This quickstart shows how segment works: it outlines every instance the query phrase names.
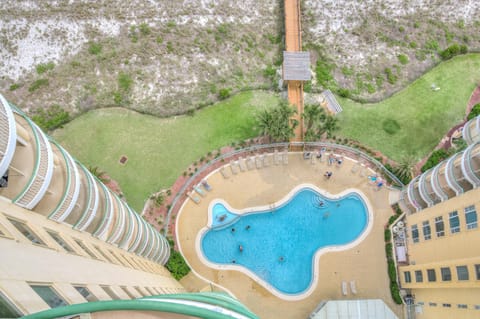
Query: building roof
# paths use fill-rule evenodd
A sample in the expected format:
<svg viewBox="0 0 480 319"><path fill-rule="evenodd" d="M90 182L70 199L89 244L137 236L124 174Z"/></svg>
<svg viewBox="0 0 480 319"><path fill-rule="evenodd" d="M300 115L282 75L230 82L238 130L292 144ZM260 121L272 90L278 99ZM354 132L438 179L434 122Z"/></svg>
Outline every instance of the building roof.
<svg viewBox="0 0 480 319"><path fill-rule="evenodd" d="M308 81L311 79L310 64L310 52L291 52L283 51L283 80L286 81L291 80Z"/></svg>
<svg viewBox="0 0 480 319"><path fill-rule="evenodd" d="M321 303L314 312L310 315L309 319L359 319L363 318L374 319L399 319L381 299L368 299L366 300L334 300Z"/></svg>

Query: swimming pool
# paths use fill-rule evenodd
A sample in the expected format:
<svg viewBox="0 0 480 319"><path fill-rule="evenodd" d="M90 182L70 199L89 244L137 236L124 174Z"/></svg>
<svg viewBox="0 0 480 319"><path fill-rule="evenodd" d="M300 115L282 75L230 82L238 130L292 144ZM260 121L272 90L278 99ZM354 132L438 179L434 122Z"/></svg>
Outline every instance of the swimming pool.
<svg viewBox="0 0 480 319"><path fill-rule="evenodd" d="M366 234L371 217L364 198L358 191L350 190L339 195L332 196L312 185L303 185L296 188L282 200L272 205L245 209L241 211L235 210L222 200L214 200L209 207L209 226L201 231L197 240L201 255L211 267L222 269L234 269L246 272L266 288L273 289L275 294L285 296L301 296L310 291L318 276L315 269L316 259L327 250L344 250L358 243Z"/></svg>

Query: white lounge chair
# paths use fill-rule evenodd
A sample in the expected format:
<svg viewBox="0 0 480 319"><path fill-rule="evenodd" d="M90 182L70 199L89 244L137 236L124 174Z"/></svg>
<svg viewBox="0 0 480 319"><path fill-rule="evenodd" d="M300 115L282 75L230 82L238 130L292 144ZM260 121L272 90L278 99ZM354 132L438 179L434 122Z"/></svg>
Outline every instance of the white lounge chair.
<svg viewBox="0 0 480 319"><path fill-rule="evenodd" d="M262 168L263 162L263 155L257 155L255 158L255 165L257 169L258 169Z"/></svg>
<svg viewBox="0 0 480 319"><path fill-rule="evenodd" d="M255 167L255 162L254 158L250 157L246 160L246 162L248 170L253 170Z"/></svg>
<svg viewBox="0 0 480 319"><path fill-rule="evenodd" d="M275 165L279 165L281 161L281 159L279 155L278 150L275 150L273 155L274 163Z"/></svg>
<svg viewBox="0 0 480 319"><path fill-rule="evenodd" d="M199 194L200 196L205 197L206 195L206 193L197 185L198 186L194 186L194 188L195 192Z"/></svg>
<svg viewBox="0 0 480 319"><path fill-rule="evenodd" d="M282 156L283 158L283 164L286 165L288 164L288 150L287 152L283 152Z"/></svg>
<svg viewBox="0 0 480 319"><path fill-rule="evenodd" d="M355 281L350 281L350 289L353 294L357 294L356 285Z"/></svg>
<svg viewBox="0 0 480 319"><path fill-rule="evenodd" d="M240 170L243 172L247 170L247 167L245 163L245 159L241 158L239 158L238 162Z"/></svg>
<svg viewBox="0 0 480 319"><path fill-rule="evenodd" d="M342 295L345 296L348 294L347 287L348 289L347 284L345 281L342 281L341 287L342 291Z"/></svg>
<svg viewBox="0 0 480 319"><path fill-rule="evenodd" d="M197 204L201 203L200 202L200 198L194 194L192 193L194 192L189 192L191 193L187 193L187 196L193 201Z"/></svg>
<svg viewBox="0 0 480 319"><path fill-rule="evenodd" d="M224 166L220 168L220 172L225 179L228 179L229 177L229 176L226 171Z"/></svg>
<svg viewBox="0 0 480 319"><path fill-rule="evenodd" d="M238 165L238 163L233 161L231 161L230 164L230 168L232 173L235 175L239 172Z"/></svg>

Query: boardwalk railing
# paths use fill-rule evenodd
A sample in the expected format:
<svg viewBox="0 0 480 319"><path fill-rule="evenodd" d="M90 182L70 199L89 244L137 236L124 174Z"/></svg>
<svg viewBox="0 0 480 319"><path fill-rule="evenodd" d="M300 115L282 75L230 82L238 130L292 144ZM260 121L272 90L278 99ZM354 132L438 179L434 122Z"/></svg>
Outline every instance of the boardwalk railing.
<svg viewBox="0 0 480 319"><path fill-rule="evenodd" d="M392 173L388 170L377 160L359 150L348 146L324 142L291 142L289 143L279 143L254 145L223 154L207 163L198 169L183 185L174 198L167 213L164 228L164 235L168 235L168 230L172 213L179 210L182 203L181 199L188 189L198 183L209 173L228 163L227 159L233 159L251 153L259 152L264 153L270 150L288 151L289 147L302 148L306 151L312 151L316 149L326 148L330 152L341 152L348 157L352 157L356 160L364 163L376 170L381 172L389 181L392 187L400 189L404 187L403 183Z"/></svg>

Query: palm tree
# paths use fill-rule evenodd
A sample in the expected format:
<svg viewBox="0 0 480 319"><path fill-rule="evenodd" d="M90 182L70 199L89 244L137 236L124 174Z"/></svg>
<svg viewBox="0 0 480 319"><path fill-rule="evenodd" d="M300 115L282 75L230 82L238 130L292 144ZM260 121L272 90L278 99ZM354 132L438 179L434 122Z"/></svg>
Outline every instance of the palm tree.
<svg viewBox="0 0 480 319"><path fill-rule="evenodd" d="M412 155L409 155L402 157L398 163L398 165L394 168L394 172L397 176L404 184L408 184L412 178L413 176L413 169L415 165L417 162L416 158Z"/></svg>
<svg viewBox="0 0 480 319"><path fill-rule="evenodd" d="M298 126L298 121L292 118L295 113L296 115L296 110L287 103L283 102L274 108L262 110L257 116L257 126L261 134L269 137L270 140L276 142L288 141L294 134L294 129Z"/></svg>
<svg viewBox="0 0 480 319"><path fill-rule="evenodd" d="M338 129L337 119L334 117L326 113L324 109L319 105L309 104L305 106L302 116L306 124L305 129L305 141L314 141L319 140L324 133L327 133L329 137L334 131Z"/></svg>
<svg viewBox="0 0 480 319"><path fill-rule="evenodd" d="M101 170L100 169L98 166L88 166L88 170L104 184L110 182L110 179L107 177L105 172Z"/></svg>

